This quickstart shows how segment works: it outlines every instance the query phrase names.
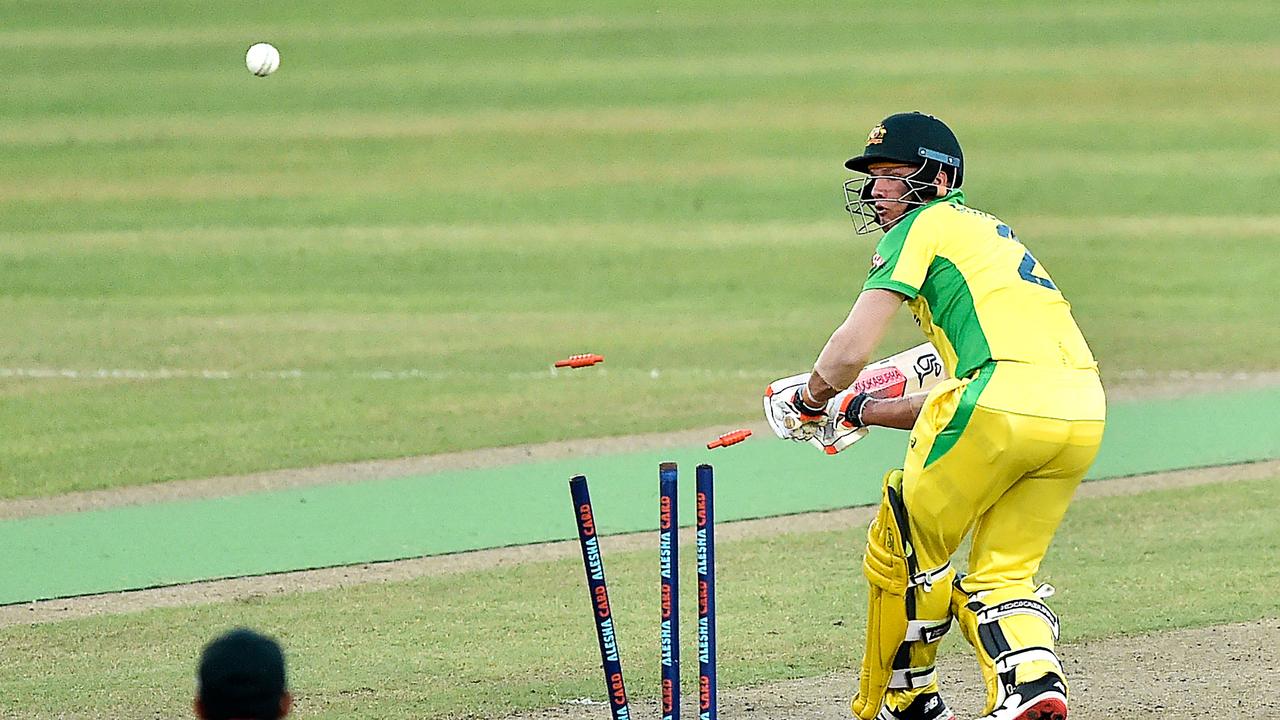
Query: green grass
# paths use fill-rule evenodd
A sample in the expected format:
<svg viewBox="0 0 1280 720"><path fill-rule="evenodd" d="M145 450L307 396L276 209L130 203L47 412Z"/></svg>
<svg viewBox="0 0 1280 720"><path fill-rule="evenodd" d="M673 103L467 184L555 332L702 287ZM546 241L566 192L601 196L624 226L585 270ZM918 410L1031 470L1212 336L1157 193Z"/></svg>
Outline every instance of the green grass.
<svg viewBox="0 0 1280 720"><path fill-rule="evenodd" d="M517 709L549 706L577 696L601 697L597 652L578 560L563 560L401 582L0 630L7 661L0 665L0 708L19 711L22 718L178 716L190 698L193 668L202 642L231 625L248 624L279 636L287 648L301 715L317 718L424 718L499 717ZM1052 603L1062 617L1064 642L1274 616L1274 600L1257 589L1280 583L1272 558L1280 551L1280 525L1271 520L1280 504L1280 480L1272 479L1081 501L1072 506L1041 573L1059 589ZM720 677L725 688L850 668L860 653L865 594L858 566L866 528L718 543ZM656 555L651 551L605 554L630 694L652 699L656 682ZM684 648L694 647L694 602L683 606ZM686 552L684 589L693 588L691 553ZM1241 527L1250 527L1249 552L1241 552ZM966 652L962 642L949 637L949 652Z"/></svg>
<svg viewBox="0 0 1280 720"><path fill-rule="evenodd" d="M1257 3L1074 4L1069 12L1034 3L1004 3L989 11L920 5L756 4L748 15L715 2L655 8L641 3L470 3L403 14L403 5L123 2L85 12L79 4L2 2L0 152L0 498L322 463L736 422L757 417L758 392L770 379L808 366L859 288L874 240L854 237L841 209L842 163L880 117L900 109L929 109L955 125L966 147L970 201L1010 222L1069 296L1105 370L1274 369L1280 332L1251 306L1280 288L1267 263L1280 222L1273 199L1280 191L1273 109L1280 103L1279 8ZM229 371L226 380L29 377L22 370ZM544 373L552 359L582 350L606 354L609 373L573 380ZM254 79L240 65L244 47L261 38L277 42L285 58L277 76ZM885 351L917 341L905 313ZM474 432L477 408L503 428L500 437ZM373 373L416 371L428 378L376 379Z"/></svg>

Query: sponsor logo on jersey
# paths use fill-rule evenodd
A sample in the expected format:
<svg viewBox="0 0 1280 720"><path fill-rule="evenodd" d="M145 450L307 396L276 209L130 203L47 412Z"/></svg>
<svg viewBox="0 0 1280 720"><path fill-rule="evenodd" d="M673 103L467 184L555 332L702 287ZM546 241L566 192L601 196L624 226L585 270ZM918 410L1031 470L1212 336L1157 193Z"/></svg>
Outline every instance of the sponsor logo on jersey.
<svg viewBox="0 0 1280 720"><path fill-rule="evenodd" d="M873 270L882 267L886 262L884 258L877 252L873 256L871 260L871 267Z"/></svg>
<svg viewBox="0 0 1280 720"><path fill-rule="evenodd" d="M878 125L869 132L866 145L882 144L887 129L882 125Z"/></svg>

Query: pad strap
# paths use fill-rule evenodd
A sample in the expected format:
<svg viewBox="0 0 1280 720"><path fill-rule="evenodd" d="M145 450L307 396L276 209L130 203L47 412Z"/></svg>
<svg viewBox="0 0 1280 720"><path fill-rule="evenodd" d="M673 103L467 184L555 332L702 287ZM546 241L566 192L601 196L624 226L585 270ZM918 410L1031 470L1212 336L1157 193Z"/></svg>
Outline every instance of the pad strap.
<svg viewBox="0 0 1280 720"><path fill-rule="evenodd" d="M931 666L893 670L887 687L891 689L916 689L926 687L937 679L935 666Z"/></svg>
<svg viewBox="0 0 1280 720"><path fill-rule="evenodd" d="M945 577L951 569L951 563L948 561L936 568L929 570L917 572L909 577L909 586L922 586L925 592L930 592L935 582ZM914 560L914 552L910 557Z"/></svg>
<svg viewBox="0 0 1280 720"><path fill-rule="evenodd" d="M905 642L917 641L927 643L937 642L949 631L953 618L949 617L942 621L927 620L908 620L907 629L904 639Z"/></svg>
<svg viewBox="0 0 1280 720"><path fill-rule="evenodd" d="M1015 615L1029 615L1037 617L1050 626L1055 642L1059 637L1059 621L1056 615L1043 603L1037 600L1021 598L999 603L995 605L983 607L976 612L976 617L979 623L983 624L997 622L1001 619Z"/></svg>
<svg viewBox="0 0 1280 720"><path fill-rule="evenodd" d="M1001 675L1014 669L1022 663L1040 660L1050 662L1057 670L1059 675L1064 675L1060 660L1053 651L1042 647L1030 647L1014 650L1005 653L995 660L995 671Z"/></svg>
<svg viewBox="0 0 1280 720"><path fill-rule="evenodd" d="M1039 660L1049 662L1056 670L1060 678L1065 676L1059 659L1053 651L1042 647L1030 647L1006 652L995 659L994 668L996 675L999 679L995 686L996 690L994 706L998 707L1004 703L1008 695L1008 691L1014 687L1016 680L1016 669L1020 664Z"/></svg>

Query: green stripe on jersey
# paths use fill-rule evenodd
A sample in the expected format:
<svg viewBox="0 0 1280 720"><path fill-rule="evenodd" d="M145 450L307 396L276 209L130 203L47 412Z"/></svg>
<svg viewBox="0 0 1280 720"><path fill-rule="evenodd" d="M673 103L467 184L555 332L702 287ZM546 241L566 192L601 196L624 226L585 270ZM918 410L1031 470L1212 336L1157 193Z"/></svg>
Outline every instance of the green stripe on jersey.
<svg viewBox="0 0 1280 720"><path fill-rule="evenodd" d="M902 219L883 236L877 245L876 252L883 261L881 265L872 267L863 289L889 289L902 293L910 299L916 297L918 290L904 283L892 280L902 250L914 221L926 209L934 205L945 202L964 203L964 193L959 190L954 190L941 198L930 201L906 214Z"/></svg>
<svg viewBox="0 0 1280 720"><path fill-rule="evenodd" d="M992 358L990 348L978 318L972 294L963 275L953 262L941 256L934 256L919 294L928 304L933 324L942 329L957 355L955 377L964 377Z"/></svg>
<svg viewBox="0 0 1280 720"><path fill-rule="evenodd" d="M883 236L877 245L876 252L882 261L881 265L872 267L862 290L875 289L890 289L901 293L910 299L915 298L919 290L907 284L892 279L910 228L922 207L910 213L887 233Z"/></svg>
<svg viewBox="0 0 1280 720"><path fill-rule="evenodd" d="M996 363L989 363L982 367L979 373L967 386L951 419L935 439L924 465L927 468L952 448L960 438L967 426L980 395L994 373Z"/></svg>

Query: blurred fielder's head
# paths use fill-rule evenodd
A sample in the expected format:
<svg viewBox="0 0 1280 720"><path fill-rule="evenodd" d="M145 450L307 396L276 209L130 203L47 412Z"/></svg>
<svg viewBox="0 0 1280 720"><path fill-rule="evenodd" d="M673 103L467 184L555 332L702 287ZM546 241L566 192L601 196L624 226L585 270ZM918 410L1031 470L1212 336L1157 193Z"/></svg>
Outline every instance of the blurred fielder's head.
<svg viewBox="0 0 1280 720"><path fill-rule="evenodd" d="M875 126L869 134L863 152L845 162L847 168L865 175L845 182L846 210L851 214L859 235L877 228L888 230L909 211L939 197L962 184L964 172L963 153L954 132L938 118L918 112L892 114Z"/></svg>
<svg viewBox="0 0 1280 720"><path fill-rule="evenodd" d="M206 720L276 720L288 714L293 702L287 688L283 651L275 640L248 629L241 628L229 632L215 639L204 648L199 662L194 710L197 716Z"/></svg>

